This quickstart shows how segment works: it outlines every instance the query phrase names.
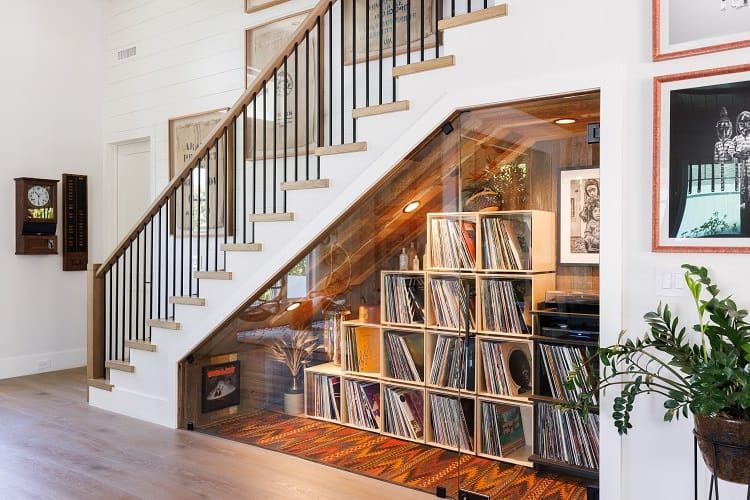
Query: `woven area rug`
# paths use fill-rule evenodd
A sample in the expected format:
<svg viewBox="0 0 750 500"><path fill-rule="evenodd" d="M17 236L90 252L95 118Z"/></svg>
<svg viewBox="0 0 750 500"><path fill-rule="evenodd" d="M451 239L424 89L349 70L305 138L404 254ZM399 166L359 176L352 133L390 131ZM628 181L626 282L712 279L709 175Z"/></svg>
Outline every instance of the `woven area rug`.
<svg viewBox="0 0 750 500"><path fill-rule="evenodd" d="M411 442L331 423L269 411L259 411L223 420L198 430L206 433L289 454L356 473L434 494L438 486L445 487L449 498L457 498L459 477L463 488L489 495L492 500L586 500L586 489L584 480L552 472L541 472L528 468L464 454L459 463L457 452Z"/></svg>

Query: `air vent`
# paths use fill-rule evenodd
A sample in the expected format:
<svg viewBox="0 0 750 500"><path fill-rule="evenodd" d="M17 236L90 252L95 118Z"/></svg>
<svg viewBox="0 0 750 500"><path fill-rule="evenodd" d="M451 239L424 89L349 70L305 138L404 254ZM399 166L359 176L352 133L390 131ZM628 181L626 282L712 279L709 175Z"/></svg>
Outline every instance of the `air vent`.
<svg viewBox="0 0 750 500"><path fill-rule="evenodd" d="M136 55L136 46L133 46L129 47L117 50L117 60L119 61L133 57Z"/></svg>

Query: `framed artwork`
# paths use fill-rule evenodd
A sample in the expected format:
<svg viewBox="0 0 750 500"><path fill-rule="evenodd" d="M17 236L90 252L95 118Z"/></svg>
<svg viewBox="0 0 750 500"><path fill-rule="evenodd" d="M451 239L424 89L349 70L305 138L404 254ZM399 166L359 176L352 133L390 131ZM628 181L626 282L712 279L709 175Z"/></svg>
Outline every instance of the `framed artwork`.
<svg viewBox="0 0 750 500"><path fill-rule="evenodd" d="M202 413L205 413L232 406L240 405L240 361L233 361L225 363L209 365L202 368L202 382L201 405Z"/></svg>
<svg viewBox="0 0 750 500"><path fill-rule="evenodd" d="M600 229L600 201L599 168L594 166L586 167L574 167L561 169L559 181L559 220L558 224L559 232L559 265L599 265Z"/></svg>
<svg viewBox="0 0 750 500"><path fill-rule="evenodd" d="M380 54L381 24L382 19L383 45L383 58L393 56L393 5L395 1L397 14L395 24L396 53L401 54L420 50L422 33L424 33L424 49L434 47L436 42L435 0L427 0L420 2L409 2L405 0L382 0L382 3L372 3L365 0L346 1L345 14L347 20L344 24L344 64L349 65L356 61L358 63L377 60ZM353 37L351 28L355 25L352 21L352 14L356 9L356 41ZM410 6L407 17L407 2Z"/></svg>
<svg viewBox="0 0 750 500"><path fill-rule="evenodd" d="M231 193L233 188L232 170L231 166L232 154L227 154L228 142L221 138L216 147L212 147L209 152L209 162L203 161L192 178L192 190L189 177L183 183L183 188L179 189L181 199L176 213L182 213L176 220L176 230L180 232L192 226L194 232L201 230L224 228L227 223L224 216L225 202L227 206L227 213L232 215L231 196L225 201L224 187L226 182L227 192ZM169 151L170 179L181 172L182 168L192 157L212 131L225 117L229 107L206 112L193 114L169 119ZM209 204L201 203L206 197L207 189ZM230 130L227 136L231 142L232 134ZM209 212L206 218L206 208Z"/></svg>
<svg viewBox="0 0 750 500"><path fill-rule="evenodd" d="M701 54L750 46L750 4L744 0L652 0L652 39L653 61L662 60Z"/></svg>
<svg viewBox="0 0 750 500"><path fill-rule="evenodd" d="M652 209L652 250L661 252L750 252L750 65L736 66L655 77L654 82L654 150Z"/></svg>
<svg viewBox="0 0 750 500"><path fill-rule="evenodd" d="M245 13L251 13L263 9L271 7L288 1L289 0L245 0Z"/></svg>
<svg viewBox="0 0 750 500"><path fill-rule="evenodd" d="M267 155L287 156L304 153L307 148L314 149L317 143L318 117L318 35L315 29L298 45L296 58L288 57L286 68L281 68L276 73L276 80L272 78L258 94L256 106L249 106L247 112L248 123L245 144L247 157ZM245 35L246 87L250 87L258 76L279 54L289 42L293 34L306 18L310 11L305 11L247 29Z"/></svg>

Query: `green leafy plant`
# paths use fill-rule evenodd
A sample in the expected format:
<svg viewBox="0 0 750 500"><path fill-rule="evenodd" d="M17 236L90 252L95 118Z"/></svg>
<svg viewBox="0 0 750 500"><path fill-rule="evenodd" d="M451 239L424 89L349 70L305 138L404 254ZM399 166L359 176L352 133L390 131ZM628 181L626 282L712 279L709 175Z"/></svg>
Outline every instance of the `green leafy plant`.
<svg viewBox="0 0 750 500"><path fill-rule="evenodd" d="M750 420L750 325L746 320L747 310L739 309L730 296L720 297L720 289L712 283L706 268L685 264L685 280L698 312L698 321L692 328L697 334L689 334L666 304L643 316L650 329L642 337L630 339L621 331L616 344L599 348L586 364L570 372L566 382L566 388L581 391L580 399L563 405L586 416L590 411L599 389L618 387L620 392L613 402L613 419L619 434L626 434L632 427L630 416L639 395L656 394L664 397L664 421L671 421L689 413L700 416L719 416L739 420ZM601 375L596 365L601 362Z"/></svg>
<svg viewBox="0 0 750 500"><path fill-rule="evenodd" d="M688 231L686 231L680 234L681 237L697 238L713 236L725 233L736 233L738 230L736 222L730 226L728 222L726 222L727 214L720 216L717 210L703 224Z"/></svg>

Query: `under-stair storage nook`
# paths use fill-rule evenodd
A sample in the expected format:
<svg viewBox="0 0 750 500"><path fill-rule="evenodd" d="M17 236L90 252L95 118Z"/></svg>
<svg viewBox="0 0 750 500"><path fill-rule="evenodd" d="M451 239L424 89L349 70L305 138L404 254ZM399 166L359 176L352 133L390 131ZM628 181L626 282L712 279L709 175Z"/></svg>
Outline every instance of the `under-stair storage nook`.
<svg viewBox="0 0 750 500"><path fill-rule="evenodd" d="M547 293L555 288L554 244L544 237L554 232L554 213L529 209L524 211L440 213L427 214L427 265L425 271L381 271L381 323L364 323L356 319L341 323L341 367L329 363L306 368L306 415L437 446L529 466L534 444L532 392L535 366L540 361L533 355L534 305L543 301ZM330 411L334 406L345 410Z"/></svg>

